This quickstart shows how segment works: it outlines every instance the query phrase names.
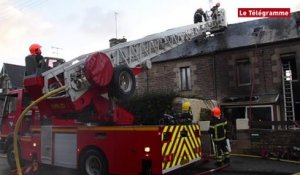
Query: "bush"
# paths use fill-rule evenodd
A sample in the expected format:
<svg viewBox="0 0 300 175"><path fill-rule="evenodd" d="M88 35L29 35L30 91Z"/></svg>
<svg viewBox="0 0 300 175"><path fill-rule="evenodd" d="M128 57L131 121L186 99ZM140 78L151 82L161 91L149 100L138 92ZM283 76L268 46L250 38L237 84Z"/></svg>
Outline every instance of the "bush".
<svg viewBox="0 0 300 175"><path fill-rule="evenodd" d="M147 125L158 124L159 119L161 119L165 113L171 114L173 113L172 108L172 104L174 99L177 95L177 93L171 91L167 92L166 91L163 91L159 92L150 92L139 95L137 95L133 96L130 100L124 103L123 104L124 107L136 116L135 119L135 124L142 124Z"/></svg>
<svg viewBox="0 0 300 175"><path fill-rule="evenodd" d="M200 116L200 121L210 121L211 119L211 110L210 109L202 108L201 107Z"/></svg>

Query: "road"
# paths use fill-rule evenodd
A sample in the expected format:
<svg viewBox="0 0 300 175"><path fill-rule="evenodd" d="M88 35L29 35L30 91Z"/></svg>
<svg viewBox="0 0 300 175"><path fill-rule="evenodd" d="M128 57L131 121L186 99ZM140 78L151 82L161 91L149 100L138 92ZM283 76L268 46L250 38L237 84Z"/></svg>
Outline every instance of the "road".
<svg viewBox="0 0 300 175"><path fill-rule="evenodd" d="M77 174L76 170L71 170L71 169L55 167L47 166L40 166L38 172L34 173L34 175L68 175L80 175L78 174ZM0 154L0 175L11 175L10 170L7 163L6 158L4 155Z"/></svg>
<svg viewBox="0 0 300 175"><path fill-rule="evenodd" d="M278 175L289 175L300 172L300 162L296 163L290 163L279 161L256 158L242 157L232 156L230 165L222 170L214 174L223 175L263 175L267 174ZM192 165L176 172L177 173L172 173L172 175L196 175L200 173L200 172L204 172L217 167L214 166L214 161L208 161L210 162L200 165ZM189 172L188 174L184 172Z"/></svg>
<svg viewBox="0 0 300 175"><path fill-rule="evenodd" d="M236 157L232 157L230 166L214 174L223 175L262 175L266 174L279 175L290 175L295 173L300 172L300 162L296 163L290 163L278 161L261 159L244 157L238 157L234 156ZM196 175L202 172L204 172L210 169L215 168L213 160L201 165L197 164L194 164L190 166L175 172L170 173L170 175ZM46 166L41 166L37 172L33 174L38 175L79 175L75 170L71 170L66 168L62 168ZM10 175L10 171L7 164L5 156L0 154L0 175Z"/></svg>

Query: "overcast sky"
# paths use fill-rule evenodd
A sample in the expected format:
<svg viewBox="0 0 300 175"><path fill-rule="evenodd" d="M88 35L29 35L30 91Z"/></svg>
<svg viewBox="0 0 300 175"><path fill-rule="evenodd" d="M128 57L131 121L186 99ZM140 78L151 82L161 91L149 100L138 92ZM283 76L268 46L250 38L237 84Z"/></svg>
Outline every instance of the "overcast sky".
<svg viewBox="0 0 300 175"><path fill-rule="evenodd" d="M25 64L24 57L29 54L28 47L33 43L38 43L42 46L43 56L57 56L69 60L83 54L108 48L109 44L108 40L112 38L116 37L116 23L117 25L117 37L122 38L123 36L129 40L135 40L151 34L164 31L168 29L193 23L193 16L196 9L200 7L208 11L209 7L209 0L0 0L0 69L3 62L8 63L21 65ZM253 7L274 8L291 8L291 12L300 11L300 0L220 0L218 1L213 1L213 5L217 2L221 2L221 7L225 9L227 14L227 20L229 24L253 19L237 17L237 8L249 8Z"/></svg>

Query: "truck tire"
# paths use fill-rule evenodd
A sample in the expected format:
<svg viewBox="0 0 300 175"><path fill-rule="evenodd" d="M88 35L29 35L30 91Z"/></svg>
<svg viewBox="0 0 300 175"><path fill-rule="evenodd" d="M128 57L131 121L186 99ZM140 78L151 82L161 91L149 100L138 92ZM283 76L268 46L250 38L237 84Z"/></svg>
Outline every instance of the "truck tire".
<svg viewBox="0 0 300 175"><path fill-rule="evenodd" d="M114 71L112 81L110 85L110 96L116 97L117 99L121 100L125 100L132 96L134 93L136 86L136 82L134 74L133 74L131 69L128 66L124 65L120 65L116 67L115 66Z"/></svg>
<svg viewBox="0 0 300 175"><path fill-rule="evenodd" d="M11 144L8 146L7 153L7 161L9 165L10 168L12 169L16 169L16 163L15 159L14 154L13 144ZM21 167L23 163L21 159L20 162L21 160ZM19 155L20 153L20 148L19 150Z"/></svg>
<svg viewBox="0 0 300 175"><path fill-rule="evenodd" d="M82 175L108 175L108 164L106 159L104 155L98 151L93 149L91 149L86 151L85 151L80 158L80 165L79 163L80 173Z"/></svg>

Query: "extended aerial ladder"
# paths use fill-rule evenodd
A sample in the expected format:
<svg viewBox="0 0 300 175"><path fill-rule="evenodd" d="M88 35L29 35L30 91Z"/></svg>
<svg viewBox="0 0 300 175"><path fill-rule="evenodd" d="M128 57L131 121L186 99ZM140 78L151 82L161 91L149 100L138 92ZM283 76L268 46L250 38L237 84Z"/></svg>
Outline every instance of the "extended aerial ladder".
<svg viewBox="0 0 300 175"><path fill-rule="evenodd" d="M167 31L150 35L138 40L122 43L108 49L83 55L55 67L41 74L39 78L25 79L24 83L25 87L31 94L35 94L33 98L35 99L61 86L66 86L66 91L48 100L49 104L44 104L44 108L47 114L46 115L69 113L73 111L77 113L83 110L92 103L93 108L97 110L98 116L105 116L109 108L110 104L100 104L105 100L102 95L106 93L118 99L126 98L133 94L135 86L134 71L130 70L138 69L136 72L140 72L144 64L149 69L151 66L151 59L178 46L183 43L199 36L206 36L207 33L213 33L223 31L227 26L225 12L222 8L218 13L217 19L167 30ZM126 66L130 71L126 71ZM107 106L104 111L103 106ZM50 110L48 106L53 107ZM102 94L100 98L99 94Z"/></svg>
<svg viewBox="0 0 300 175"><path fill-rule="evenodd" d="M206 36L206 32L214 32L221 31L226 28L225 11L221 10L217 20L209 21L173 29L137 40L120 44L108 49L83 55L46 71L37 70L36 74L25 77L24 86L26 91L34 102L23 111L17 122L14 134L14 150L9 151L8 155L14 155L17 161L18 173L21 174L21 168L18 162L18 143L17 139L18 129L24 116L33 105L38 105L36 117L32 117L38 124L31 128L32 136L26 138L27 142L19 141L22 148L21 156L26 160L31 160L43 163L72 168L80 167L81 174L110 174L144 174L164 174L197 161L201 159L201 146L199 128L197 124L171 126L174 133L169 132L169 126L133 126L134 116L120 105L115 98L122 97L127 97L135 86L135 76L142 69L142 65L146 63L146 67L151 68L151 59L179 45L200 35ZM123 144L125 137L128 144L121 147L115 145ZM133 162L131 168L122 162ZM126 96L117 96L117 91ZM175 141L170 138L180 139L181 141ZM172 146L179 149L170 149ZM140 141L143 137L148 139ZM161 135L164 131L166 136Z"/></svg>
<svg viewBox="0 0 300 175"><path fill-rule="evenodd" d="M153 34L137 40L119 44L111 48L100 51L106 54L110 59L114 67L121 64L125 64L132 68L133 68L144 63L149 63L148 61L156 56L168 51L183 43L207 32L211 32L218 31L222 30L226 28L227 24L225 16L225 12L222 8L219 12L218 19L215 21L213 20L181 27L176 28L168 30L164 32ZM44 80L45 84L44 91L46 93L52 90L47 86L48 80L64 72L65 78L67 81L71 81L70 76L79 69L82 69L86 60L93 53L89 53L78 57L48 71L43 73ZM72 84L71 82L65 82L69 89L73 88L68 86Z"/></svg>

